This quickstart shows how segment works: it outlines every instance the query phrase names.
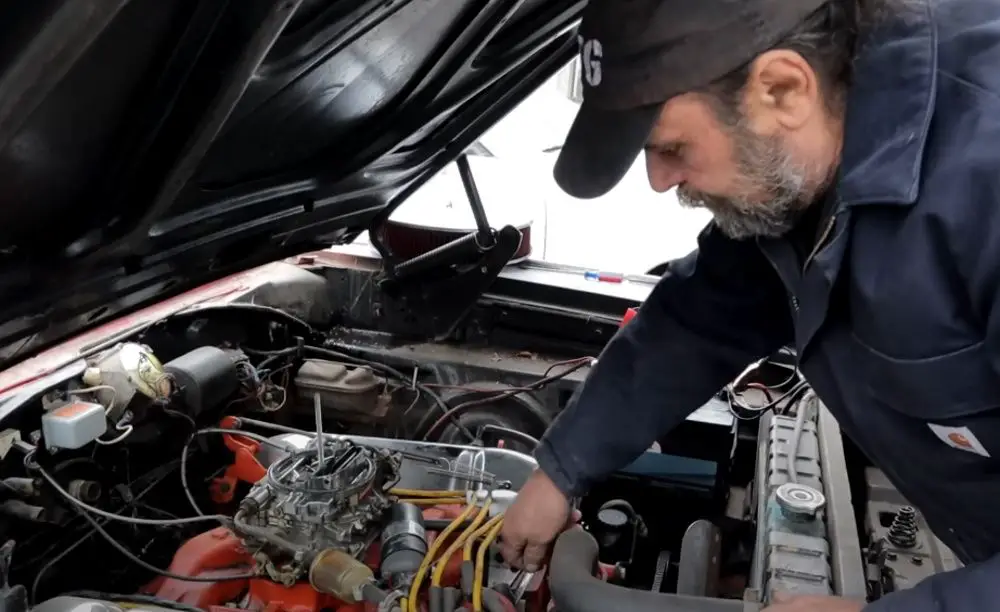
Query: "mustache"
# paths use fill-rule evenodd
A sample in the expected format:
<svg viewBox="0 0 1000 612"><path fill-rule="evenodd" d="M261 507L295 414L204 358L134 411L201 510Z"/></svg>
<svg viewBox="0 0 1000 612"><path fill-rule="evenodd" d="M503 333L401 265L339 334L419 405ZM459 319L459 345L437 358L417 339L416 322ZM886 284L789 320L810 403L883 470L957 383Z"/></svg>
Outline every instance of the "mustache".
<svg viewBox="0 0 1000 612"><path fill-rule="evenodd" d="M689 208L704 208L713 212L730 212L737 213L750 212L754 209L750 204L739 199L696 190L685 186L679 186L676 191L677 198L682 206Z"/></svg>
<svg viewBox="0 0 1000 612"><path fill-rule="evenodd" d="M688 208L703 208L712 213L714 223L725 235L735 239L746 239L754 237L775 237L783 235L791 228L802 209L800 201L790 198L782 198L760 202L755 202L745 198L733 198L702 192L688 188L678 188L676 196L681 206Z"/></svg>

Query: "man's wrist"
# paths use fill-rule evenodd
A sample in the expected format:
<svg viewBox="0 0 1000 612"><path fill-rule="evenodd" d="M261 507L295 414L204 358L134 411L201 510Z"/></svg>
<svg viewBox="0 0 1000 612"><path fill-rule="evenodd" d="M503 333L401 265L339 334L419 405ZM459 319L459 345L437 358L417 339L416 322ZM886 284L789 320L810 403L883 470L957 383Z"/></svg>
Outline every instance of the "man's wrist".
<svg viewBox="0 0 1000 612"><path fill-rule="evenodd" d="M569 501L584 494L587 487L582 478L569 472L561 462L558 455L551 446L543 439L542 443L538 446L534 454L539 469Z"/></svg>

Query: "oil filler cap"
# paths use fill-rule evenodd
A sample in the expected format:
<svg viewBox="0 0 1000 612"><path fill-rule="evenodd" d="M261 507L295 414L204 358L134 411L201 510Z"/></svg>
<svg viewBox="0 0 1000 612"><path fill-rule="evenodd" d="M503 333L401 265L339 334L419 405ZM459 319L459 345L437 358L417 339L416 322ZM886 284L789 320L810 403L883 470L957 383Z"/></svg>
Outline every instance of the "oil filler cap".
<svg viewBox="0 0 1000 612"><path fill-rule="evenodd" d="M775 493L776 499L780 507L787 516L803 519L810 519L815 517L816 513L824 507L826 503L825 496L819 491L807 485L792 483L787 483L778 487Z"/></svg>

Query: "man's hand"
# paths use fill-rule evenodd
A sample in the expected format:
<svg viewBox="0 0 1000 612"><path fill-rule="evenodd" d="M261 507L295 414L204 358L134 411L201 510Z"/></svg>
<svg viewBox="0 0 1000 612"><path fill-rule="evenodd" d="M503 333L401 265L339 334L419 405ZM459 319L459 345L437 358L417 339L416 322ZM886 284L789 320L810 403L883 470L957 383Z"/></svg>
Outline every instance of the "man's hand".
<svg viewBox="0 0 1000 612"><path fill-rule="evenodd" d="M851 599L827 596L797 596L775 593L772 598L772 604L763 610L763 612L859 612L866 606L865 602Z"/></svg>
<svg viewBox="0 0 1000 612"><path fill-rule="evenodd" d="M571 521L571 508L568 500L549 478L540 470L536 470L529 478L519 492L515 501L506 511L501 534L501 551L506 562L512 566L530 571L538 571L547 555L549 547L559 533L563 531Z"/></svg>

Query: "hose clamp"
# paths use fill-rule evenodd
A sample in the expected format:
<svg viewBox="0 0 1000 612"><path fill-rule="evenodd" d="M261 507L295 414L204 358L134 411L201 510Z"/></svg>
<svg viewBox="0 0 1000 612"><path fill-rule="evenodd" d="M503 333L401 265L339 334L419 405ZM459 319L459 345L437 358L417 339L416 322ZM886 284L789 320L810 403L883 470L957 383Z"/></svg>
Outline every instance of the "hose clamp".
<svg viewBox="0 0 1000 612"><path fill-rule="evenodd" d="M377 605L377 612L392 612L393 608L400 607L399 605L404 596L402 592L398 590L394 590L381 602Z"/></svg>

